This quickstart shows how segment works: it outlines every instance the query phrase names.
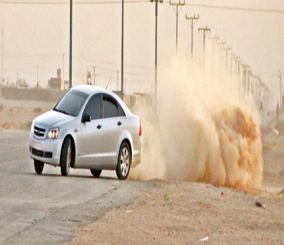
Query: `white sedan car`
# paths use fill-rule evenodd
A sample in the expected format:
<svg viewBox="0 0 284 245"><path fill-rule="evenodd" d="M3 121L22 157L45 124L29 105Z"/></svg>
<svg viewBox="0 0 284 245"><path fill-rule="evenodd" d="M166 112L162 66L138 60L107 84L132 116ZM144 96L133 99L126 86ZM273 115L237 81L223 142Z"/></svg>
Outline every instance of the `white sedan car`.
<svg viewBox="0 0 284 245"><path fill-rule="evenodd" d="M41 174L45 163L55 166L60 166L62 175L67 177L70 167L75 168L90 169L93 176L97 177L101 174L102 170L116 170L117 177L123 180L127 178L131 167L135 167L141 162L142 132L141 120L136 115L132 114L126 105L118 96L111 92L94 86L81 85L73 88L67 92L52 110L34 119L31 129L29 144L30 157L34 160L34 166L36 173Z"/></svg>

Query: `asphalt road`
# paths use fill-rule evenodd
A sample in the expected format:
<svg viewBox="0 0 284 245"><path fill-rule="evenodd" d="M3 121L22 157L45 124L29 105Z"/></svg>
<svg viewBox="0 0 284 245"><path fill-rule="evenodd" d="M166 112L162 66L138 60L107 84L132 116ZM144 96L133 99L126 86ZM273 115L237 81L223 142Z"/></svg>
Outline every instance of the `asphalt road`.
<svg viewBox="0 0 284 245"><path fill-rule="evenodd" d="M97 220L104 215L107 210L116 207L133 202L134 199L140 192L152 187L154 183L148 182L118 181L114 172L103 172L101 178L97 179L93 178L88 170L75 170L71 169L69 177L62 177L60 173L60 169L45 165L42 176L35 174L33 166L33 160L29 158L28 147L28 141L29 133L25 132L11 131L2 131L0 134L0 244L60 244L71 239L74 232L78 227L86 225Z"/></svg>

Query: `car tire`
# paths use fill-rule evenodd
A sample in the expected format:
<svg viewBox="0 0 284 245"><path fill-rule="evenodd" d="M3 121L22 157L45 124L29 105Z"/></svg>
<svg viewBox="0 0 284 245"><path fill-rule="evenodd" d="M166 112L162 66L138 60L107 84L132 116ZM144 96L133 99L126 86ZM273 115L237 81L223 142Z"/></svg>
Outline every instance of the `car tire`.
<svg viewBox="0 0 284 245"><path fill-rule="evenodd" d="M34 160L34 167L35 171L37 174L41 174L44 168L44 163L40 161L36 160Z"/></svg>
<svg viewBox="0 0 284 245"><path fill-rule="evenodd" d="M120 180L126 180L129 174L131 163L132 163L130 146L129 145L127 142L123 142L120 148L118 156L116 172L117 176Z"/></svg>
<svg viewBox="0 0 284 245"><path fill-rule="evenodd" d="M72 147L70 138L66 138L63 143L61 153L61 158L60 162L61 166L61 172L62 176L68 176L71 165L72 157Z"/></svg>
<svg viewBox="0 0 284 245"><path fill-rule="evenodd" d="M90 169L90 171L95 178L98 178L100 175L102 171L103 170Z"/></svg>

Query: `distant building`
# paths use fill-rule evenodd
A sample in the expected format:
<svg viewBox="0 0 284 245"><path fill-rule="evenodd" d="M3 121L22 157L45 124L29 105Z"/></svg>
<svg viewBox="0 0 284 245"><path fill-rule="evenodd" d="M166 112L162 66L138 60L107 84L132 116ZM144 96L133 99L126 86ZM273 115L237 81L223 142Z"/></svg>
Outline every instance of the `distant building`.
<svg viewBox="0 0 284 245"><path fill-rule="evenodd" d="M19 88L23 88L27 89L28 87L28 85L25 79L18 79L16 82L16 87Z"/></svg>
<svg viewBox="0 0 284 245"><path fill-rule="evenodd" d="M61 79L61 69L57 69L57 77L55 78L51 78L48 80L48 84L47 88L49 89L64 90L65 90L67 86L68 89L68 83L69 85L68 81L64 81L62 77Z"/></svg>

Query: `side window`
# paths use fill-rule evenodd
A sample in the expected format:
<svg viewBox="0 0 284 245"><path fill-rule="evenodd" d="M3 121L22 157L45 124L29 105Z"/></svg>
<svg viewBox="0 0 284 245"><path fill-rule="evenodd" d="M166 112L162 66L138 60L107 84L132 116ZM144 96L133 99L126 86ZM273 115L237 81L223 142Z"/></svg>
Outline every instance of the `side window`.
<svg viewBox="0 0 284 245"><path fill-rule="evenodd" d="M91 119L93 120L101 118L100 107L101 94L97 94L90 98L90 99L87 104L85 109L85 113L91 115Z"/></svg>
<svg viewBox="0 0 284 245"><path fill-rule="evenodd" d="M118 117L118 111L117 102L112 98L108 96L103 96L102 106L103 110L103 118Z"/></svg>

